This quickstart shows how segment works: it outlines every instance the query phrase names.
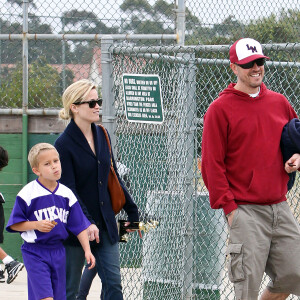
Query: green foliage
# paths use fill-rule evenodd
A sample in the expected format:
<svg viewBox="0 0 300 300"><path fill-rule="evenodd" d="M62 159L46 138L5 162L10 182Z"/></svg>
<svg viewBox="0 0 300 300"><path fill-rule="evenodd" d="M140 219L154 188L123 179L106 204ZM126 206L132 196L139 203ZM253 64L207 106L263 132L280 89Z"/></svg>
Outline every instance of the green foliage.
<svg viewBox="0 0 300 300"><path fill-rule="evenodd" d="M46 62L45 58L40 58L39 60L32 63L29 67L28 97L29 101L28 108L42 108L61 107L61 81L60 74ZM17 64L14 69L9 71L4 78L1 78L1 82L0 99L2 99L2 104L5 104L5 107L18 108L22 107L22 66L21 64Z"/></svg>
<svg viewBox="0 0 300 300"><path fill-rule="evenodd" d="M159 12L159 14L167 16L170 19L174 18L174 6L173 4L169 4L165 1L163 0L160 0L156 1L153 7L153 11L157 12L157 15Z"/></svg>
<svg viewBox="0 0 300 300"><path fill-rule="evenodd" d="M118 31L118 29L114 27L107 27L93 12L89 12L84 10L82 11L75 9L63 13L61 19L63 29L63 33L75 33L98 34L116 34ZM73 41L72 44L74 49L71 51L69 43L65 43L66 49L65 48L67 63L90 63L93 53L94 42L86 41Z"/></svg>
<svg viewBox="0 0 300 300"><path fill-rule="evenodd" d="M300 40L299 32L300 18L300 11L294 10L296 11L288 10L286 13L283 9L278 19L273 13L268 17L263 18L256 21L251 21L249 25L246 28L246 35L254 38L258 40L262 43L267 43L271 41L274 43L299 42Z"/></svg>
<svg viewBox="0 0 300 300"><path fill-rule="evenodd" d="M294 108L298 115L300 112L299 93L300 89L299 85L300 77L299 67L295 66L294 67L292 63L291 66L276 66L270 65L272 66L265 67L266 73L264 81L268 88L277 92L285 95Z"/></svg>
<svg viewBox="0 0 300 300"><path fill-rule="evenodd" d="M230 44L234 41L242 37L251 37L258 40L262 43L294 43L300 41L299 29L300 23L300 10L283 9L278 16L274 14L258 19L252 20L247 24L237 20L233 16L229 16L220 23L219 24L215 24L211 27L203 27L193 21L190 21L190 25L194 24L194 30L186 35L186 44L213 44L217 45L222 44Z"/></svg>
<svg viewBox="0 0 300 300"><path fill-rule="evenodd" d="M65 12L61 18L61 19L63 26L66 26L70 24L74 26L75 25L82 22L84 20L88 22L93 22L98 19L97 18L95 14L91 12L83 11L79 11L75 9L70 11Z"/></svg>
<svg viewBox="0 0 300 300"><path fill-rule="evenodd" d="M262 43L272 41L277 42L280 36L280 40L285 39L287 38L282 34L286 31L284 27L280 26L276 19L276 16L273 14L267 18L264 18L260 20L256 21L252 21L246 28L246 32L247 36L250 36L258 40Z"/></svg>
<svg viewBox="0 0 300 300"><path fill-rule="evenodd" d="M185 22L186 32L185 45L206 44L229 44L241 37L252 37L263 43L292 43L300 41L299 31L300 25L300 9L282 9L280 13L268 15L254 20L247 20L247 23L237 20L234 15L229 15L220 23L203 26L199 19L190 9L186 7ZM60 19L64 33L114 34L119 33L154 34L165 34L176 33L176 4L170 0L160 0L154 1L152 6L148 0L124 0L120 7L123 12L120 27L108 27L104 21L100 20L96 14L90 11L73 9L69 11L62 12ZM65 63L90 63L92 57L94 42L88 41L79 41L65 42L49 40L29 40L29 63L38 60L40 56L44 56L50 64L62 64L62 45L64 43ZM20 62L22 58L22 43L18 40L1 40L1 63L6 64ZM32 8L29 17L29 33L51 33L54 31L49 24L42 23L38 15L32 13ZM0 27L1 33L22 33L22 24L0 19ZM21 6L22 0L5 0L11 5ZM30 7L35 9L34 0L29 0ZM173 44L175 41L164 41L165 44ZM152 39L148 44L154 44ZM142 43L147 45L146 40ZM134 43L141 44L139 41Z"/></svg>
<svg viewBox="0 0 300 300"><path fill-rule="evenodd" d="M64 33L71 33L72 30L67 30L68 27L73 27L80 26L76 33L105 34L112 33L117 33L117 28L112 27L108 27L92 12L84 11L86 10L80 11L75 9L70 11L64 12L61 18Z"/></svg>
<svg viewBox="0 0 300 300"><path fill-rule="evenodd" d="M47 60L48 63L54 64L61 63L62 57L62 42L57 40L53 41L47 40L29 40L28 44L30 49L28 54L29 56L29 63L39 59L40 56L44 56ZM1 64L14 64L22 61L22 40L1 40L1 49L0 53L1 57ZM40 33L52 33L52 29L50 25L40 23L40 18L33 14L29 14L29 32ZM22 25L18 23L10 23L9 21L1 20L0 18L0 23L1 33L7 34L18 33L22 33ZM70 46L66 42L66 51L68 59L71 60L72 54L70 51Z"/></svg>
<svg viewBox="0 0 300 300"><path fill-rule="evenodd" d="M223 20L220 24L215 24L210 28L200 26L196 26L192 32L186 36L186 45L193 44L217 44L215 45L222 44L228 44L231 40L235 40L243 36L244 25L238 21L232 16L229 16ZM191 27L194 23L193 20L189 21Z"/></svg>
<svg viewBox="0 0 300 300"><path fill-rule="evenodd" d="M20 7L22 7L24 1L22 0L5 0L12 5L15 4ZM34 8L36 8L36 6L33 1L35 0L28 0L29 5L33 7Z"/></svg>
<svg viewBox="0 0 300 300"><path fill-rule="evenodd" d="M6 69L4 73L5 74L6 72L7 76L8 77L3 78L3 76L1 76L1 86L0 93L1 105L8 107L15 108L21 108L22 106L22 66L19 62L14 69L13 70L13 71Z"/></svg>
<svg viewBox="0 0 300 300"><path fill-rule="evenodd" d="M167 34L175 32L175 23L176 17L175 8L174 4L169 4L167 1L161 0L156 1L152 6L147 0L124 0L120 7L120 8L127 16L123 21L121 29L122 32L127 32L141 34L156 34L163 33ZM187 9L187 20L194 18L193 22L198 19L194 16Z"/></svg>
<svg viewBox="0 0 300 300"><path fill-rule="evenodd" d="M122 11L130 13L135 11L138 12L142 12L150 14L153 14L152 7L148 2L147 0L124 0L124 1L120 6L120 8Z"/></svg>
<svg viewBox="0 0 300 300"><path fill-rule="evenodd" d="M153 20L142 20L138 17L133 15L129 23L123 27L127 31L133 31L137 34L141 34L145 33L145 30L149 33L155 32L157 34L169 33L173 33L173 31L169 29L164 29L159 22L157 22Z"/></svg>
<svg viewBox="0 0 300 300"><path fill-rule="evenodd" d="M175 32L176 15L175 11L177 7L173 3L169 3L163 0L158 0L151 6L147 0L124 0L120 7L123 12L127 14L127 16L123 21L121 28L121 32L130 32L138 34L152 34L170 34ZM190 34L190 31L194 32L195 27L195 23L200 24L199 20L196 16L192 14L188 8L186 8L186 29Z"/></svg>
<svg viewBox="0 0 300 300"><path fill-rule="evenodd" d="M60 76L58 72L48 64L44 57L38 61L36 61L30 66L29 73L29 106L34 108L39 107L43 108L46 107L59 107L61 104L61 98L59 88L60 80Z"/></svg>
<svg viewBox="0 0 300 300"><path fill-rule="evenodd" d="M60 88L60 94L62 95L64 91L65 88L69 86L69 85L73 83L74 79L74 76L73 72L69 69L65 69L64 79L65 81L65 87L63 87L63 72L60 73L60 80L59 84Z"/></svg>

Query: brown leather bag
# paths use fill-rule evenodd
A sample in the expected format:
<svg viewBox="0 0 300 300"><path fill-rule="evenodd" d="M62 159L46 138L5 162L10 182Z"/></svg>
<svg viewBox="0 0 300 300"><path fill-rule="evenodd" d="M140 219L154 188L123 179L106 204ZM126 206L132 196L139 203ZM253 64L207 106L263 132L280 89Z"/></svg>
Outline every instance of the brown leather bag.
<svg viewBox="0 0 300 300"><path fill-rule="evenodd" d="M118 214L122 209L125 204L126 200L125 197L124 192L120 184L114 168L113 166L112 155L111 146L109 138L106 130L103 126L99 124L99 127L102 128L102 129L105 134L105 135L108 145L110 153L110 157L111 161L110 170L108 178L108 187L110 195L113 210L115 214Z"/></svg>

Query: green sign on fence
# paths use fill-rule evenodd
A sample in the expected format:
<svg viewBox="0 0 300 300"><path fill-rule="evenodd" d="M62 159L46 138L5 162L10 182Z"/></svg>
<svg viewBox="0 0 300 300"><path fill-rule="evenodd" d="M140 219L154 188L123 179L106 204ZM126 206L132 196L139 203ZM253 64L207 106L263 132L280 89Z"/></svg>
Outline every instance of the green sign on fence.
<svg viewBox="0 0 300 300"><path fill-rule="evenodd" d="M133 122L150 123L162 123L164 119L163 114L163 109L161 93L160 77L157 75L133 74L123 74L123 87L125 104L126 116L129 121Z"/></svg>

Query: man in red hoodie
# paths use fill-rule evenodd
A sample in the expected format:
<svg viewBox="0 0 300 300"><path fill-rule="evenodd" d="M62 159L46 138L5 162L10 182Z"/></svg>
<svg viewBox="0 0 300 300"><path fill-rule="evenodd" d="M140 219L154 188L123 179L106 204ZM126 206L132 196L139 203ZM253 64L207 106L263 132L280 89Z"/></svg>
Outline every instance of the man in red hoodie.
<svg viewBox="0 0 300 300"><path fill-rule="evenodd" d="M262 47L258 41L248 38L242 38L234 43L230 49L230 67L237 78L237 82L229 85L209 107L204 118L204 126L202 142L202 175L209 192L210 204L213 209L223 209L228 224L229 238L227 252L228 272L229 278L234 284L236 300L257 300L260 286L265 271L271 279L260 300L277 299L286 299L289 294L300 295L300 228L291 212L286 200L287 184L289 177L284 168L280 145L281 133L285 124L297 116L294 110L286 98L282 95L267 89L263 82L265 60L269 58L263 54Z"/></svg>

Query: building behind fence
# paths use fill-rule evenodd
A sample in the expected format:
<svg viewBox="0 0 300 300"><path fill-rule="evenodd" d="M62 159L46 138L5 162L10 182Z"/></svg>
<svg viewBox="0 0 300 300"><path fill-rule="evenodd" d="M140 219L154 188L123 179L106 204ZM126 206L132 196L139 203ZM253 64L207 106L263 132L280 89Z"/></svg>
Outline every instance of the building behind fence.
<svg viewBox="0 0 300 300"><path fill-rule="evenodd" d="M265 54L272 59L266 63L265 83L271 89L284 94L299 114L300 44L300 5L298 0L256 1L217 1L210 3L204 0L168 1L119 1L79 2L63 0L59 2L34 0L14 1L0 0L0 144L9 150L10 164L0 174L0 189L7 199L5 213L7 219L13 205L16 194L26 182L34 178L27 165L27 150L34 144L41 141L53 143L65 126L57 118L63 90L72 82L82 78L89 78L99 84L99 93L103 96L102 122L109 131L117 158L126 166L130 180L130 190L144 218L151 216L159 219L159 226L145 235L141 241L135 234L127 244L120 244L123 286L125 299L234 299L232 286L227 279L225 264L225 250L227 231L221 211L210 209L207 191L202 181L200 165L203 116L208 106L234 78L229 68L228 52L230 44L240 37L247 36L257 39L263 44ZM123 74L159 76L164 116L163 123L129 122L126 117L123 80ZM288 195L288 201L299 220L299 191L298 182ZM19 236L6 235L4 245L18 255ZM266 277L262 287L268 282Z"/></svg>

